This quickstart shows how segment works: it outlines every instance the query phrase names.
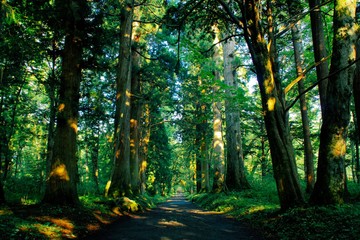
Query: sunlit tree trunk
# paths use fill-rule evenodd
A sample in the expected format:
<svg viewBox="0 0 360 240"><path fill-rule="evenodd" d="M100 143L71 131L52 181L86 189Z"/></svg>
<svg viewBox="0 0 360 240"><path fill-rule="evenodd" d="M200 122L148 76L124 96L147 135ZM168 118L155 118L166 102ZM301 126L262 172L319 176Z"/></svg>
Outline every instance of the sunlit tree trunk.
<svg viewBox="0 0 360 240"><path fill-rule="evenodd" d="M306 191L307 193L311 193L313 189L315 181L314 176L314 168L313 155L314 157L310 136L310 131L309 120L307 110L307 104L305 94L300 96L300 107L302 122L302 127L304 143L304 163L305 169ZM300 22L292 24L294 25L291 28L292 35L292 39L294 50L294 54L296 70L298 77L302 76L303 72L303 67L304 63L303 56L303 50L300 29ZM297 0L287 0L290 16L294 16L302 11L301 2ZM299 94L303 93L305 89L304 84L302 79L298 83L298 90Z"/></svg>
<svg viewBox="0 0 360 240"><path fill-rule="evenodd" d="M223 43L224 67L224 81L230 88L226 90L227 96L225 103L226 135L227 158L226 159L226 186L228 190L238 190L250 188L250 185L246 178L243 154L241 130L240 121L241 123L240 114L240 110L236 106L236 96L235 92L238 87L235 81L236 81L235 75L236 69L234 65L235 43L233 39L230 39Z"/></svg>
<svg viewBox="0 0 360 240"><path fill-rule="evenodd" d="M224 152L224 146L222 128L222 102L218 99L217 95L219 88L215 82L214 93L214 98L212 106L213 114L213 148L214 170L214 177L212 189L213 192L220 192L224 190L225 177L224 170L224 159L225 161ZM221 61L220 46L218 43L214 48L214 52L213 59L215 64L215 68L221 66ZM215 81L220 81L220 71L217 69L215 69L214 72ZM217 27L218 26L214 26L214 30L216 35L215 42L216 44L219 40L218 37L219 31Z"/></svg>
<svg viewBox="0 0 360 240"><path fill-rule="evenodd" d="M243 29L245 39L251 55L256 72L261 95L263 112L264 116L266 130L270 146L275 181L276 181L281 208L286 209L298 205L303 204L304 200L300 185L295 162L295 157L287 122L287 114L285 111L284 103L281 92L281 89L277 89L277 85L275 80L272 57L266 40L264 37L264 30L260 20L261 20L260 14L262 9L259 8L261 5L259 0L246 0L242 3L239 2L239 6L244 17L241 21L234 15L228 5L222 0L217 0L220 2L231 18L239 27Z"/></svg>
<svg viewBox="0 0 360 240"><path fill-rule="evenodd" d="M130 193L131 189L130 157L130 108L131 74L131 55L133 10L133 0L126 0L121 4L120 29L120 42L119 63L116 82L117 87L116 98L115 124L114 145L114 162L111 179L106 185L105 194L107 196L123 196Z"/></svg>
<svg viewBox="0 0 360 240"><path fill-rule="evenodd" d="M75 1L56 2L58 8L64 15L64 26L66 34L62 60L62 72L59 93L59 102L57 110L57 121L56 132L54 142L54 149L49 176L47 180L45 194L43 202L52 204L69 205L74 205L79 203L77 188L78 177L77 154L77 141L79 101L79 95L81 76L82 44L84 33L85 18L89 11L86 0L79 0Z"/></svg>
<svg viewBox="0 0 360 240"><path fill-rule="evenodd" d="M320 6L322 2L321 0L309 0L309 5L311 10L310 15L311 22L312 38L314 53L315 62L320 62L326 58L327 56L326 44L323 26L323 19ZM325 102L327 91L327 85L328 81L327 79L320 82L318 86L319 88L320 101L322 113L323 114L325 110ZM322 63L316 66L317 78L319 80L324 79L328 76L329 72L328 65L328 61L323 61Z"/></svg>
<svg viewBox="0 0 360 240"><path fill-rule="evenodd" d="M130 161L131 179L131 183L132 191L135 195L140 193L140 164L139 160L140 136L141 109L140 102L141 101L140 96L141 92L140 91L140 58L138 45L140 40L141 34L137 32L138 26L134 26L133 31L133 48L137 48L137 51L132 51L132 67L131 88L132 92L131 96L130 131Z"/></svg>
<svg viewBox="0 0 360 240"><path fill-rule="evenodd" d="M355 39L357 39L355 18L356 4L356 0L335 0L334 11L334 20L333 24L334 28L333 49L330 72L330 76L327 89L327 94L325 108L323 115L323 122L320 135L320 143L317 178L311 200L312 204L335 204L344 202L347 194L345 165L346 143L347 134L350 117L350 102L353 86L354 70L355 66L347 66L354 61L356 56L355 49Z"/></svg>

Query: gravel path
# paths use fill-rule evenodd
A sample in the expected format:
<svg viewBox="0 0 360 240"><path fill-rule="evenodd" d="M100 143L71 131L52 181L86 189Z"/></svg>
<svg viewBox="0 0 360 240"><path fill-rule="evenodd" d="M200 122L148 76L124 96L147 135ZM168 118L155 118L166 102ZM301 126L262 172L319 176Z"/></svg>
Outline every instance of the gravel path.
<svg viewBox="0 0 360 240"><path fill-rule="evenodd" d="M161 204L156 208L144 213L133 215L130 217L123 218L97 234L86 239L103 240L111 239L124 240L138 240L142 239L147 240L199 240L204 239L215 240L239 240L243 239L256 240L261 240L262 238L258 236L241 223L218 213L203 210L194 204L186 200L184 196L175 196L166 202Z"/></svg>

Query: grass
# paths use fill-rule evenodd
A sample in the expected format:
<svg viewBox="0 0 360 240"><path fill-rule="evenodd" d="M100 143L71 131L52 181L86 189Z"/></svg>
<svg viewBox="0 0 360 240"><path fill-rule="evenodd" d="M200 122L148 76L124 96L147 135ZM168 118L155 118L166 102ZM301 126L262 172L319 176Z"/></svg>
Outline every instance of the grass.
<svg viewBox="0 0 360 240"><path fill-rule="evenodd" d="M241 192L237 192L214 194L201 194L191 195L188 197L203 207L209 210L214 210L223 212L247 224L257 232L261 232L266 239L287 240L297 240L344 239L360 239L360 203L356 201L338 206L314 207L307 207L291 209L285 212L280 211L275 185L270 181L253 183L253 189ZM359 185L349 187L355 196L359 190Z"/></svg>
<svg viewBox="0 0 360 240"><path fill-rule="evenodd" d="M62 207L38 204L27 204L21 203L4 205L0 205L0 233L1 239L18 239L27 240L34 239L38 240L49 239L73 239L82 238L90 234L115 221L120 217L128 214L131 212L141 211L149 208L153 208L156 204L165 200L165 198L157 196L155 198L145 195L132 198L112 199L107 199L102 197L84 196L80 198L82 206L76 207Z"/></svg>

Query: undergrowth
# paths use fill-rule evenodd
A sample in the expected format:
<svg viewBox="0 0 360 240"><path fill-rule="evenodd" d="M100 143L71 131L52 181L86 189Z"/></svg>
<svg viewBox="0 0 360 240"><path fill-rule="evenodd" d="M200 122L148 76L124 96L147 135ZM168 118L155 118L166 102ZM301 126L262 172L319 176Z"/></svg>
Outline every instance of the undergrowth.
<svg viewBox="0 0 360 240"><path fill-rule="evenodd" d="M339 240L344 239L360 239L360 203L357 201L337 206L315 207L294 208L284 212L279 211L280 209L275 185L269 182L255 182L252 189L239 192L220 193L218 194L206 193L189 195L189 198L207 210L214 210L226 213L247 224L257 232L261 232L266 239L287 240L305 240L334 239ZM353 196L357 196L359 191L359 186L350 184L350 188Z"/></svg>
<svg viewBox="0 0 360 240"><path fill-rule="evenodd" d="M109 224L117 220L118 218L131 212L143 211L155 207L157 204L166 200L163 196L149 196L145 194L140 196L126 197L116 199L106 198L99 196L80 196L81 206L73 207L64 207L40 204L25 203L17 201L4 205L0 205L0 239L23 239L34 239L38 240L49 239L80 239L100 229L105 225Z"/></svg>

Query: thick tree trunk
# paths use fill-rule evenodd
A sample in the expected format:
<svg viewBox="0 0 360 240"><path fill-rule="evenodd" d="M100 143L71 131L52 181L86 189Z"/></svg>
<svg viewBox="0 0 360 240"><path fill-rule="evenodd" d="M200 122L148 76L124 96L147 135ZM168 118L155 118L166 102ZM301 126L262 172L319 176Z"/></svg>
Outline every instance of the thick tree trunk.
<svg viewBox="0 0 360 240"><path fill-rule="evenodd" d="M235 95L234 93L237 89L237 85L235 81L235 67L233 63L234 61L235 43L233 39L229 39L228 41L224 42L223 46L224 64L224 80L229 88L226 92L228 98L225 102L226 135L227 156L226 163L226 186L228 190L241 190L250 188L250 185L246 178L243 155L240 119L240 110L235 107Z"/></svg>
<svg viewBox="0 0 360 240"><path fill-rule="evenodd" d="M325 111L323 115L323 123L321 129L317 179L311 199L312 204L335 204L344 202L347 194L345 166L346 142L349 121L350 119L350 102L353 86L354 70L355 66L349 66L347 65L355 60L355 40L357 37L355 20L356 4L356 0L335 0L334 13L334 27L333 50L330 73L330 78L328 84Z"/></svg>
<svg viewBox="0 0 360 240"><path fill-rule="evenodd" d="M81 30L84 25L84 16L86 1L78 0L80 1L70 1L65 5L64 12L70 12L73 14L65 15L65 24L67 35L65 39L65 46L63 51L62 72L59 94L59 104L57 110L57 121L56 132L54 142L54 149L49 176L47 180L45 194L43 202L52 204L69 205L75 205L79 203L77 189L78 175L78 171L76 151L77 147L77 134L79 103L79 95L81 76L82 46L82 34ZM66 7L77 6L75 13Z"/></svg>
<svg viewBox="0 0 360 240"><path fill-rule="evenodd" d="M324 62L316 66L317 78L319 80L325 79L329 74L328 61L324 61L323 60L327 57L326 43L324 34L323 25L323 18L321 12L320 5L322 1L320 0L309 0L309 6L311 10L310 14L312 35L315 62L323 61ZM327 79L320 82L318 86L319 90L321 109L323 114L325 110L325 102L327 91L327 85L328 81Z"/></svg>
<svg viewBox="0 0 360 240"><path fill-rule="evenodd" d="M131 54L133 9L133 1L129 0L126 0L121 10L120 42L119 64L116 83L117 83L115 123L115 131L114 138L115 142L114 157L114 164L111 179L106 186L105 193L106 196L110 195L115 197L122 196L129 194L131 190L130 156L130 103L131 81Z"/></svg>
<svg viewBox="0 0 360 240"><path fill-rule="evenodd" d="M307 193L311 193L313 189L315 181L314 176L314 166L313 155L314 157L310 136L310 131L309 120L307 110L307 104L305 94L300 96L300 107L302 122L302 127L304 143L304 163L305 169L306 191ZM300 23L294 23L294 24L291 28L294 51L295 64L296 68L297 76L302 76L303 72L303 66L304 62L303 57L303 49L300 30L299 31ZM290 16L294 16L302 11L300 1L287 0ZM303 80L298 81L298 91L301 95L305 90Z"/></svg>

